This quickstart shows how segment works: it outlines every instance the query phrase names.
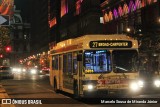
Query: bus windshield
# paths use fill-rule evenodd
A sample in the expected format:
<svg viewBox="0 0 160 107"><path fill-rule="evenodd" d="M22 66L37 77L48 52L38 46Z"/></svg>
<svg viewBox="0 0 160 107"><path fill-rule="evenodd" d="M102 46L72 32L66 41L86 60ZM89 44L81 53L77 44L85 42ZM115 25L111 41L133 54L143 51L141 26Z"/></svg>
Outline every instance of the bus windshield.
<svg viewBox="0 0 160 107"><path fill-rule="evenodd" d="M138 66L137 63L138 58L138 54L136 50L114 50L112 54L113 56L113 66L114 70L113 71L117 73L124 73L137 72L138 67L136 66Z"/></svg>
<svg viewBox="0 0 160 107"><path fill-rule="evenodd" d="M110 72L111 70L111 55L109 51L105 50L88 50L84 52L84 59L85 73L95 73Z"/></svg>

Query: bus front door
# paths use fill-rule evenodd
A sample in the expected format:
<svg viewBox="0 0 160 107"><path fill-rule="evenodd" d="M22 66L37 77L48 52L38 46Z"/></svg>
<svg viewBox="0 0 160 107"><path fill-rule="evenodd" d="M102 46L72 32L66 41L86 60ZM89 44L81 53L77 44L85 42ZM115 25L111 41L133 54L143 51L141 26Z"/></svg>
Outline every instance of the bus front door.
<svg viewBox="0 0 160 107"><path fill-rule="evenodd" d="M82 89L82 64L83 66L82 61L82 54L77 54L73 56L73 67L74 81L74 85L73 83L74 87L74 96L76 97L81 96L79 95L83 92L81 91Z"/></svg>

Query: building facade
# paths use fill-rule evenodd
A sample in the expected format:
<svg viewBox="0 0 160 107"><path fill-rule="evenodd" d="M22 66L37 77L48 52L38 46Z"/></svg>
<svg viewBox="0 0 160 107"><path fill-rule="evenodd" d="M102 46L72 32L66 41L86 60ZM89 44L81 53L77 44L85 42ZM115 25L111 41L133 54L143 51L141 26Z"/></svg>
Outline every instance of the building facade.
<svg viewBox="0 0 160 107"><path fill-rule="evenodd" d="M14 13L13 18L12 17L11 24L11 32L10 36L11 40L11 44L12 50L9 56L8 56L10 60L10 65L14 66L14 65L18 64L21 59L26 57L30 55L30 42L31 34L30 30L31 26L30 28L30 23L23 23L22 16L21 18L20 12L22 11L14 9Z"/></svg>
<svg viewBox="0 0 160 107"><path fill-rule="evenodd" d="M34 54L45 51L48 51L49 47L48 45L49 41L49 32L48 19L47 15L48 17L48 1L46 0L30 0L31 16L30 21L32 30L31 28L31 32L32 36L31 39L31 43L32 47L31 52Z"/></svg>
<svg viewBox="0 0 160 107"><path fill-rule="evenodd" d="M51 40L58 41L64 40L69 38L73 38L87 34L102 34L103 32L102 28L103 24L101 23L100 22L100 17L102 17L102 13L100 7L100 1L98 0L59 0L61 1L55 0L50 0L50 5L49 7L50 11L49 16L49 20L51 35Z"/></svg>
<svg viewBox="0 0 160 107"><path fill-rule="evenodd" d="M105 34L121 33L128 34L133 37L137 39L138 39L139 43L140 61L141 65L148 71L153 71L160 70L160 20L160 4L159 0L125 0L121 1L111 0L102 0L101 7L103 14L105 29ZM149 66L145 67L142 65L147 65Z"/></svg>
<svg viewBox="0 0 160 107"><path fill-rule="evenodd" d="M87 34L124 34L132 36L134 38L138 39L139 43L140 56L145 57L144 59L150 60L149 65L154 65L154 64L156 60L154 59L159 59L160 62L160 4L159 0L49 0L49 13L50 35L50 39L53 43L61 41L66 39L78 37ZM148 70L152 69L153 68L149 68Z"/></svg>

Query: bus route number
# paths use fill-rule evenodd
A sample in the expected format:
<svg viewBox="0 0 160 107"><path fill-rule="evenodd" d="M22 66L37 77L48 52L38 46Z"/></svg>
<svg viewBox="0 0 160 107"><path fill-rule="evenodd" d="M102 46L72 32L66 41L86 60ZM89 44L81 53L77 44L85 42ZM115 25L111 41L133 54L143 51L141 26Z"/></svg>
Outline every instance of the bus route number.
<svg viewBox="0 0 160 107"><path fill-rule="evenodd" d="M98 47L98 42L92 42L92 46L93 48Z"/></svg>

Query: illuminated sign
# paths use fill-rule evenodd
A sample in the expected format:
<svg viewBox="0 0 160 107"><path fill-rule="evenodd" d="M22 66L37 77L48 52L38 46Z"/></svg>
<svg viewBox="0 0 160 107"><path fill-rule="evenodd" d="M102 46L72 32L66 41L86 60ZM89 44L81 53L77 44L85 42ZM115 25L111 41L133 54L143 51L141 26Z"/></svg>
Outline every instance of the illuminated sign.
<svg viewBox="0 0 160 107"><path fill-rule="evenodd" d="M91 41L89 44L90 48L131 48L132 46L132 42L130 41L118 40L114 40L110 41L106 40L107 41Z"/></svg>
<svg viewBox="0 0 160 107"><path fill-rule="evenodd" d="M9 26L10 24L10 18L8 14L8 16L6 15L0 15L0 25L3 26Z"/></svg>

